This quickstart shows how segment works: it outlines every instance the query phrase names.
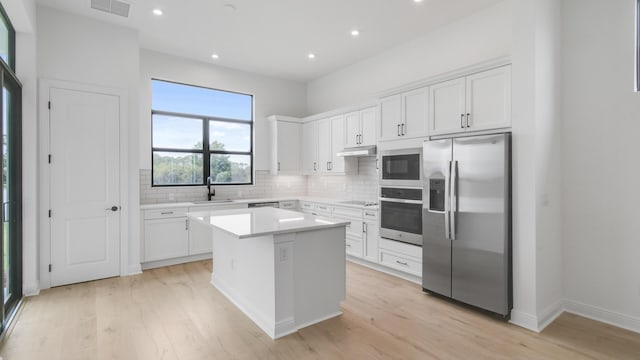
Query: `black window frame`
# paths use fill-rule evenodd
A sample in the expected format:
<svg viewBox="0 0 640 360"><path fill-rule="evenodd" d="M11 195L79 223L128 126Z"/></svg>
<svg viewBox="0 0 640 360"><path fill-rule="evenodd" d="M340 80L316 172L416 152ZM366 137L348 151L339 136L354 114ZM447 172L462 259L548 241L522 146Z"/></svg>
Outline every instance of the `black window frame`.
<svg viewBox="0 0 640 360"><path fill-rule="evenodd" d="M211 90L243 95L251 97L251 120L246 120L234 119L204 115L196 114L190 114L158 110L151 109L151 162L152 166L151 181L151 187L187 187L202 186L207 184L207 179L210 175L210 171L211 155L241 155L250 156L250 165L251 169L249 182L234 182L222 183L212 182L211 184L215 186L237 186L254 185L255 174L254 151L255 128L254 123L255 116L254 112L255 104L255 100L254 95L245 93L201 86L173 81L156 78L152 78L151 81L157 81ZM153 146L153 115L161 115L200 120L202 121L203 150L156 147ZM183 154L201 154L203 158L203 182L198 184L154 184L154 152L182 153ZM209 138L211 121L249 125L250 129L250 147L249 151L230 151L210 150L211 139Z"/></svg>
<svg viewBox="0 0 640 360"><path fill-rule="evenodd" d="M7 64L4 60L0 58L0 62L1 61L6 64L13 73L15 73L15 69L16 39L15 30L10 20L8 15L4 9L4 7L0 5L0 20L4 23L7 28L8 32L8 53L9 63Z"/></svg>
<svg viewBox="0 0 640 360"><path fill-rule="evenodd" d="M635 40L634 63L634 92L640 92L640 0L636 0L635 13Z"/></svg>

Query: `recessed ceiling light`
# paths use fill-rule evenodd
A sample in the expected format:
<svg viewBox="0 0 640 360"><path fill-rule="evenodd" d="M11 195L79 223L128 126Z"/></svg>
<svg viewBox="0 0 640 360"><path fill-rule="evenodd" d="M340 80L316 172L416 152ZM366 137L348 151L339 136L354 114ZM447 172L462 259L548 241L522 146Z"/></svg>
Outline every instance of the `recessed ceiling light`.
<svg viewBox="0 0 640 360"><path fill-rule="evenodd" d="M153 14L158 15L156 16L160 16L163 15L163 11L160 9L154 9L153 12Z"/></svg>
<svg viewBox="0 0 640 360"><path fill-rule="evenodd" d="M308 58L312 60L316 58L316 55L313 53L309 53L307 56Z"/></svg>
<svg viewBox="0 0 640 360"><path fill-rule="evenodd" d="M360 34L359 30L355 29L351 31L351 35L354 37L356 37L360 35Z"/></svg>
<svg viewBox="0 0 640 360"><path fill-rule="evenodd" d="M219 60L219 55L214 53L214 54L211 55L212 58L217 60L218 58Z"/></svg>
<svg viewBox="0 0 640 360"><path fill-rule="evenodd" d="M414 3L421 3L424 1L422 0L413 0Z"/></svg>

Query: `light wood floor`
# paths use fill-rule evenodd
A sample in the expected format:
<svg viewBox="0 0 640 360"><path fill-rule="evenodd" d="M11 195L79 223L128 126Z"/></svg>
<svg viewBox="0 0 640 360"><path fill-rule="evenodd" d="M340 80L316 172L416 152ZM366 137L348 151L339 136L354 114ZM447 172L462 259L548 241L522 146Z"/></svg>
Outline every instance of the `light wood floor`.
<svg viewBox="0 0 640 360"><path fill-rule="evenodd" d="M40 296L27 298L14 326L5 339L0 352L4 360L37 359L266 359L640 359L640 335L566 313L541 334L536 334L423 293L418 285L353 264L347 265L347 298L343 303L344 315L312 326L274 342L209 284L211 261L193 263L146 271L142 275L104 280L61 287L43 291Z"/></svg>

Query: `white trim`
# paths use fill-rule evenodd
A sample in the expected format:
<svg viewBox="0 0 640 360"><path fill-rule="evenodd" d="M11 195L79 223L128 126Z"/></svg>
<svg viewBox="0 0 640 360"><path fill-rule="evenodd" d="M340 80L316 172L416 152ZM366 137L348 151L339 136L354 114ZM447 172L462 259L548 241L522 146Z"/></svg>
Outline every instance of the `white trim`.
<svg viewBox="0 0 640 360"><path fill-rule="evenodd" d="M564 300L564 310L567 312L605 323L638 333L640 333L640 318L627 315L595 306L572 300Z"/></svg>
<svg viewBox="0 0 640 360"><path fill-rule="evenodd" d="M314 325L323 321L336 317L340 316L344 313L341 311L337 311L335 312L322 317L312 320L310 320L300 324L296 324L295 328L297 329L294 332L303 328Z"/></svg>
<svg viewBox="0 0 640 360"><path fill-rule="evenodd" d="M129 95L126 89L115 88L51 79L41 78L38 82L38 124L39 150L38 154L39 186L39 201L38 206L40 219L39 223L40 237L39 241L40 289L51 288L51 278L48 269L51 259L51 237L48 213L50 206L50 173L48 163L48 156L50 149L50 139L49 114L48 103L50 98L49 93L51 88L57 88L105 94L119 97L119 143L120 157L119 161L120 169L120 260L119 271L121 276L128 275L128 254L129 240L128 236L129 222L129 189L128 182L129 174L128 157L129 108L128 99Z"/></svg>
<svg viewBox="0 0 640 360"><path fill-rule="evenodd" d="M536 316L523 312L516 310L511 310L511 316L509 322L513 324L535 332L539 332L538 327L538 320Z"/></svg>
<svg viewBox="0 0 640 360"><path fill-rule="evenodd" d="M128 276L142 274L142 268L140 264L136 264L134 265L129 265L128 268Z"/></svg>
<svg viewBox="0 0 640 360"><path fill-rule="evenodd" d="M199 254L188 256L181 257L162 260L152 261L147 262L143 263L138 266L139 272L143 270L147 270L155 268L169 266L203 260L210 259L212 258L212 252L207 253ZM134 268L133 264L130 268ZM130 274L134 274L131 271Z"/></svg>
<svg viewBox="0 0 640 360"><path fill-rule="evenodd" d="M537 318L537 327L538 331L536 332L541 332L564 312L564 300L560 299L539 313L539 315Z"/></svg>
<svg viewBox="0 0 640 360"><path fill-rule="evenodd" d="M23 295L26 296L35 296L39 295L40 291L39 281L34 282L36 283L28 284L24 284L23 289Z"/></svg>

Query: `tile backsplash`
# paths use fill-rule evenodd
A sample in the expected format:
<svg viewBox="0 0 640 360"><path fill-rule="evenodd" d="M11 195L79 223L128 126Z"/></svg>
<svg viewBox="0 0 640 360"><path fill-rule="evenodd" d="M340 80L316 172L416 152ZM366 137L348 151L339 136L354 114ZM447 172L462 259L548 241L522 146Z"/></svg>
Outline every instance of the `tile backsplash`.
<svg viewBox="0 0 640 360"><path fill-rule="evenodd" d="M342 176L273 176L267 171L256 171L256 180L253 186L215 186L216 198L221 199L232 198L230 199L302 196L326 197L353 200L377 201L378 195L378 179L374 157L364 157L358 159L358 174ZM151 187L151 170L143 168L140 172L140 204L199 201L206 200L207 190L205 186L182 187Z"/></svg>
<svg viewBox="0 0 640 360"><path fill-rule="evenodd" d="M216 194L215 198L222 199L262 198L273 197L303 196L307 194L307 176L276 176L270 175L269 171L256 171L255 185L233 186L214 186ZM140 204L148 204L174 202L185 202L206 200L207 189L206 186L172 187L151 187L151 170L143 169L140 172Z"/></svg>
<svg viewBox="0 0 640 360"><path fill-rule="evenodd" d="M375 157L362 157L358 159L358 173L354 175L338 176L309 176L307 192L308 196L337 198L349 200L377 201L378 195L378 175L376 169L376 164Z"/></svg>

